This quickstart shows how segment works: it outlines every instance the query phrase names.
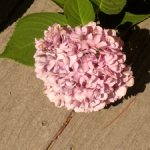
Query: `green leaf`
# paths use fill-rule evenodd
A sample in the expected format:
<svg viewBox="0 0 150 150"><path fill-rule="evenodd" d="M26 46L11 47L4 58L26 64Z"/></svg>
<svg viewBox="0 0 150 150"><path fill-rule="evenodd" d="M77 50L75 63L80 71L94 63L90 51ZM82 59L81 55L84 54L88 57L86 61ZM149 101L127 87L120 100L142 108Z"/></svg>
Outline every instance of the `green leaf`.
<svg viewBox="0 0 150 150"><path fill-rule="evenodd" d="M88 1L90 0L69 0L66 4L64 8L64 11L68 22L71 27L79 26L80 25L84 26L85 25L91 21L94 21L95 19L95 15L92 4Z"/></svg>
<svg viewBox="0 0 150 150"><path fill-rule="evenodd" d="M132 0L133 1L129 1L122 11L119 14L115 15L109 15L104 13L100 11L98 17L99 15L100 22L102 27L105 28L117 29L121 32L123 32L127 30L132 26L144 20L150 16L150 1Z"/></svg>
<svg viewBox="0 0 150 150"><path fill-rule="evenodd" d="M44 36L44 30L47 30L50 25L51 27L54 23L58 23L62 25L66 25L67 23L65 16L60 14L54 13L49 13L37 13L25 16L25 17L19 20L17 24L14 32L12 36L7 44L3 53L1 55L0 53L0 58L9 58L28 66L34 66L34 60L33 56L36 50L35 47L35 38L43 38Z"/></svg>
<svg viewBox="0 0 150 150"><path fill-rule="evenodd" d="M117 14L122 11L126 4L126 0L91 0L92 2L96 4L100 11L104 12L104 13L112 15L113 14Z"/></svg>
<svg viewBox="0 0 150 150"><path fill-rule="evenodd" d="M119 30L121 33L123 30L127 30L132 26L144 20L150 16L150 14L144 15L135 14L123 11L122 12L116 15L108 15L101 12L99 12L100 25L104 28L115 29Z"/></svg>
<svg viewBox="0 0 150 150"><path fill-rule="evenodd" d="M68 0L51 0L54 2L60 7L63 9Z"/></svg>

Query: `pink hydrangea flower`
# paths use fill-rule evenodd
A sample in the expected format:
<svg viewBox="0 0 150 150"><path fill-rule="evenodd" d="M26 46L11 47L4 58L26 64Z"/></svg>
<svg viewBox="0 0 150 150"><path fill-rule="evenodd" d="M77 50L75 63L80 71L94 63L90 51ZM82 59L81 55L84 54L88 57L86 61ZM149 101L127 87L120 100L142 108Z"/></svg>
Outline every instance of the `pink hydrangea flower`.
<svg viewBox="0 0 150 150"><path fill-rule="evenodd" d="M64 107L68 109L68 110L73 109L77 112L88 112L97 111L103 109L106 105L114 102L118 99L121 99L127 93L127 88L133 86L134 82L133 74L130 66L126 66L124 63L126 59L126 55L123 53L122 48L124 43L120 38L116 36L115 30L105 29L103 30L100 26L96 26L96 22L91 22L86 25L82 27L79 26L74 28L74 29L69 26L62 26L58 24L54 24L53 26L48 28L48 30L44 32L44 39L35 39L36 47L36 52L34 56L35 60L35 67L36 77L44 81L45 90L44 92L52 103L53 101L57 107Z"/></svg>

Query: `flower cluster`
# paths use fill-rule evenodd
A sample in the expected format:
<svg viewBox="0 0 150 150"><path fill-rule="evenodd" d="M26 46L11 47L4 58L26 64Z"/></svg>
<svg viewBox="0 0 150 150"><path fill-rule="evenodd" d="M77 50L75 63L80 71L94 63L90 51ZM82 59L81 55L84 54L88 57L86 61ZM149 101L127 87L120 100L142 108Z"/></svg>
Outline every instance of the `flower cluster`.
<svg viewBox="0 0 150 150"><path fill-rule="evenodd" d="M72 29L69 25L65 26L60 26L59 24L55 24L46 31L44 33L45 36L44 39L35 39L36 44L35 46L37 50L34 56L35 60L35 67L36 77L42 79L44 82L44 92L52 103L53 101L57 107L66 107L69 111L69 109L73 109L77 112L88 112L97 111L103 109L107 104L112 103L118 99L121 99L127 93L127 88L133 86L134 82L133 74L130 66L126 66L124 63L126 59L126 55L122 51L123 42L120 38L116 36L116 30L105 29L103 30L100 26L96 26L96 22L92 22L82 27L78 26Z"/></svg>

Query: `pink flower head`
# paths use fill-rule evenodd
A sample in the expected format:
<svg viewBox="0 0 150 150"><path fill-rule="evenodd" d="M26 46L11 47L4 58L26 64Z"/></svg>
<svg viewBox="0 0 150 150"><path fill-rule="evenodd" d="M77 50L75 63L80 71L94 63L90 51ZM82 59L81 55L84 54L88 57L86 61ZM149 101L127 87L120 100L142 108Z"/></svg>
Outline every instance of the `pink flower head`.
<svg viewBox="0 0 150 150"><path fill-rule="evenodd" d="M100 26L96 26L96 22L91 22L86 25L82 27L78 27L72 28L68 25L66 26L62 26L58 24L55 24L46 31L44 33L45 36L44 39L35 39L35 44L36 52L34 56L35 60L35 68L36 76L44 81L45 90L44 92L52 103L53 101L57 107L64 107L68 109L68 110L73 109L77 112L88 112L97 111L103 109L107 104L115 102L117 99L121 99L127 93L127 88L133 86L134 82L133 74L130 66L126 66L124 63L126 59L125 55L122 51L123 42L120 38L116 36L116 30L105 29L103 30Z"/></svg>

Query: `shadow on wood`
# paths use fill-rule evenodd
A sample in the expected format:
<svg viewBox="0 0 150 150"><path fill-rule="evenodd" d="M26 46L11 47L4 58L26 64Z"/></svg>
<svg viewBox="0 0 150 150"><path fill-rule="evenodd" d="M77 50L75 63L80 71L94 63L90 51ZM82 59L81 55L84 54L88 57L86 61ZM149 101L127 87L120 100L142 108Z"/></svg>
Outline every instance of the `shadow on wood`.
<svg viewBox="0 0 150 150"><path fill-rule="evenodd" d="M133 87L129 88L125 97L125 99L128 99L129 97L137 95L137 94L145 91L146 85L147 84L150 82L150 72L149 74L150 68L150 31L146 29L141 29L137 26L135 26L129 30L123 38L123 39L125 42L123 51L124 51L127 57L126 62L124 62L128 65L131 65L134 77L135 77L135 82ZM122 103L124 99L123 98L120 100L118 100L114 103L107 106L106 109L107 109L111 106L116 106L121 103ZM145 84L145 88L144 87ZM143 86L143 90L142 88Z"/></svg>
<svg viewBox="0 0 150 150"><path fill-rule="evenodd" d="M130 65L131 64L135 79L135 83L133 87L128 90L126 98L129 96L129 97L143 91L140 91L142 87L150 82L150 72L149 74L150 68L150 31L146 29L141 29L137 26L133 26L135 27L129 32L132 32L131 35L126 42L124 48L124 50L127 56L126 64Z"/></svg>
<svg viewBox="0 0 150 150"><path fill-rule="evenodd" d="M12 0L14 1L8 0L1 0L0 3L0 19L1 17L0 22L0 32L1 32L7 28L7 27L11 25L15 22L20 18L22 17L22 16L31 5L34 1L35 0Z"/></svg>

